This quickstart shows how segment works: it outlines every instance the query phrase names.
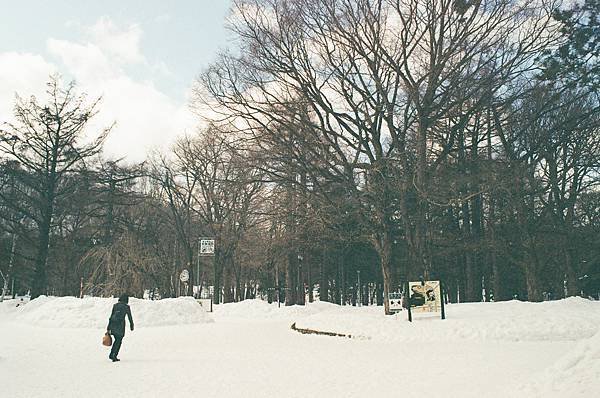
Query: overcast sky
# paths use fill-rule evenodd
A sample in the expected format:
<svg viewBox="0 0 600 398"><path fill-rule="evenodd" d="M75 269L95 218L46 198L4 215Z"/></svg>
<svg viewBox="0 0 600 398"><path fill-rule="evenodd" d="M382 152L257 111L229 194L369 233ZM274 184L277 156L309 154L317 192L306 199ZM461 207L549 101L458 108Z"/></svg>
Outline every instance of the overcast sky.
<svg viewBox="0 0 600 398"><path fill-rule="evenodd" d="M186 0L170 1L148 0L111 0L95 1L65 0L0 0L0 123L11 119L15 92L22 96L36 95L43 97L44 84L51 73L60 72L66 80L75 79L80 90L92 96L103 96L99 114L91 127L96 128L118 122L106 145L107 156L125 156L132 161L143 160L149 149L166 148L175 136L192 131L196 123L189 111L187 99L192 82L201 70L214 60L217 50L227 45L227 33L224 26L229 7L229 0Z"/></svg>

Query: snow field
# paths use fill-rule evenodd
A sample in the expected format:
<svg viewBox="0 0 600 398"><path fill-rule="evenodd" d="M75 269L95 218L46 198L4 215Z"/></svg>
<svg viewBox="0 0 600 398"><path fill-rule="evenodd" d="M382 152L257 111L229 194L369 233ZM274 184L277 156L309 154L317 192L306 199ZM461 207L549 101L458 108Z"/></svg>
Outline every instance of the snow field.
<svg viewBox="0 0 600 398"><path fill-rule="evenodd" d="M136 329L126 335L120 356L123 361L115 364L108 360L108 348L99 344L115 299L42 297L18 308L10 301L0 305L0 396L12 398L49 397L155 397L193 395L205 397L300 397L304 398L337 397L426 397L571 398L600 396L600 303L575 298L543 303L504 302L448 305L446 321L416 314L413 324L406 322L406 311L394 316L384 316L381 307L342 307L327 303L287 307L255 300L214 306L214 313L206 313L191 297L156 301L130 300ZM289 329L294 321L298 327L358 335L359 339L303 335Z"/></svg>
<svg viewBox="0 0 600 398"><path fill-rule="evenodd" d="M522 392L533 398L554 397L600 397L600 331L590 338L579 342L565 355L530 381L521 387Z"/></svg>

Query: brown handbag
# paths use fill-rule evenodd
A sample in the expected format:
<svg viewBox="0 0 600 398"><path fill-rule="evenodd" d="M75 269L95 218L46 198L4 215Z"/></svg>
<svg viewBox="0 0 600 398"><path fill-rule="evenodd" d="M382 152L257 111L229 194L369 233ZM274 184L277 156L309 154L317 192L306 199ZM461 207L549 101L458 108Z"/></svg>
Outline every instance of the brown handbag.
<svg viewBox="0 0 600 398"><path fill-rule="evenodd" d="M111 346L112 344L112 339L111 335L107 332L106 332L103 337L102 342L103 345L106 346Z"/></svg>

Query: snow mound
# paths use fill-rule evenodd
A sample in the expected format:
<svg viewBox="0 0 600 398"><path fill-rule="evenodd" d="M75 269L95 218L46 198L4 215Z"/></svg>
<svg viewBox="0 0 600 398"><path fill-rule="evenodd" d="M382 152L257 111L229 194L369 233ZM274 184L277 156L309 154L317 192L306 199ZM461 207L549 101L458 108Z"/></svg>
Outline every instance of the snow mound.
<svg viewBox="0 0 600 398"><path fill-rule="evenodd" d="M530 383L521 387L518 396L545 397L551 396L562 397L600 397L600 331L592 337L582 341L549 368L542 372Z"/></svg>
<svg viewBox="0 0 600 398"><path fill-rule="evenodd" d="M4 318L10 316L18 311L17 305L19 301L12 299L8 299L0 303L0 318Z"/></svg>
<svg viewBox="0 0 600 398"><path fill-rule="evenodd" d="M68 328L106 328L112 307L118 299L108 298L87 298L81 299L73 297L51 297L41 296L18 308L4 309L0 312L0 316L5 317L17 322L45 327ZM192 297L182 297L178 298L153 301L131 298L129 302L136 327L146 327L170 325L213 322L212 318Z"/></svg>
<svg viewBox="0 0 600 398"><path fill-rule="evenodd" d="M286 306L282 303L279 308L277 302L269 304L265 301L257 299L246 300L236 303L219 304L214 306L215 315L219 318L231 320L237 319L250 320L259 320L263 321L268 320L281 320L294 321L296 318L308 316L326 311L332 311L341 307L337 305L325 302L315 302L302 306L298 305L290 306Z"/></svg>
<svg viewBox="0 0 600 398"><path fill-rule="evenodd" d="M540 303L521 302L517 301L490 303L451 304L446 307L447 320L440 320L439 316L415 314L412 323L407 322L407 312L403 311L393 316L385 316L381 307L340 307L303 317L297 320L297 327L346 334L364 336L375 339L390 341L411 341L422 342L429 341L486 340L509 341L573 341L591 337L599 331L600 323L600 303L578 298L570 298L564 300Z"/></svg>

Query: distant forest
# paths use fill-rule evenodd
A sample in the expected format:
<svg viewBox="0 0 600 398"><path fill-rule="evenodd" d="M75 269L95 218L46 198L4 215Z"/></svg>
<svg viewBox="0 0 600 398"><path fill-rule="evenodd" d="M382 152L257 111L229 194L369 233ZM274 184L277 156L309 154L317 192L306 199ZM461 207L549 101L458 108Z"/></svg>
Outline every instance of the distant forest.
<svg viewBox="0 0 600 398"><path fill-rule="evenodd" d="M151 155L141 165L104 157L101 148L112 127L92 132L86 125L102 107L102 99L91 99L57 75L49 79L46 98L17 97L13 119L0 125L0 268L5 289L12 294L115 295L124 292L140 297L149 290L163 297L193 294L178 280L182 270L189 270L191 283L214 289L217 304L261 296L275 299L278 290L287 305L302 304L316 294L324 301L383 305L388 314L388 296L408 280L442 279L450 302L517 299L537 301L576 295L600 297L600 1L588 0L566 8L556 1L460 0L233 0L229 27L235 40L196 80L192 104L203 127L176 142L169 153ZM215 238L215 257L199 256L199 238Z"/></svg>

